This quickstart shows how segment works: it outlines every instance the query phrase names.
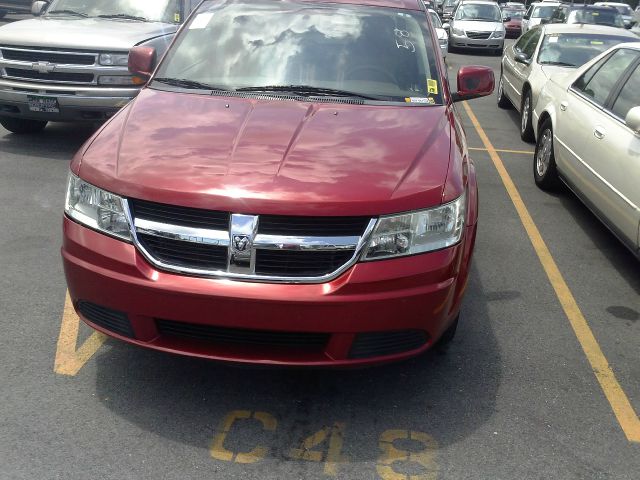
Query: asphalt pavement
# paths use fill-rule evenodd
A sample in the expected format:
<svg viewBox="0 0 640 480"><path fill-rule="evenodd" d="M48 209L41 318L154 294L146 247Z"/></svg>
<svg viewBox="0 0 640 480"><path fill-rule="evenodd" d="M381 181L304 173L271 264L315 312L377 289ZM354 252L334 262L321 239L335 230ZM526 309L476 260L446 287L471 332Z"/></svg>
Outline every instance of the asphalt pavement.
<svg viewBox="0 0 640 480"><path fill-rule="evenodd" d="M551 195L535 188L532 176L533 146L519 140L517 112L497 109L495 95L459 106L478 173L481 207L476 252L457 337L446 351L434 352L410 361L376 368L341 371L237 367L150 351L97 337L87 326L64 324L66 290L59 253L64 192L70 157L92 133L92 126L50 125L38 136L14 136L0 128L0 354L0 479L91 479L348 479L353 480L510 479L638 479L640 475L640 442L630 439L640 408L640 263L567 191ZM528 213L587 326L573 324L576 312L566 310L567 294L549 274L549 261L522 222L522 205ZM448 55L452 85L460 65L491 65L499 75L499 58L475 53ZM591 343L584 347L585 333L590 331L619 388L597 380L611 378L593 359L601 359Z"/></svg>

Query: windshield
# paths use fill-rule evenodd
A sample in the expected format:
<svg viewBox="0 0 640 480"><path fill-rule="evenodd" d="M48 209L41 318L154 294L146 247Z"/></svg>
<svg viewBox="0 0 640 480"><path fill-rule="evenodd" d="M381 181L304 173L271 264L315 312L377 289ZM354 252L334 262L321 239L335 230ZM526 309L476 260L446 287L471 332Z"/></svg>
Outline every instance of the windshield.
<svg viewBox="0 0 640 480"><path fill-rule="evenodd" d="M629 37L622 37L607 35L598 35L579 33L561 34L546 35L543 40L538 57L538 63L542 64L568 66L575 67L581 66L609 48L620 43L630 41Z"/></svg>
<svg viewBox="0 0 640 480"><path fill-rule="evenodd" d="M619 5L615 5L614 8L616 8L620 14L629 16L633 14L633 13L632 9L628 6Z"/></svg>
<svg viewBox="0 0 640 480"><path fill-rule="evenodd" d="M438 14L434 12L430 12L431 19L434 27L437 28L442 28L442 24L440 18Z"/></svg>
<svg viewBox="0 0 640 480"><path fill-rule="evenodd" d="M523 13L525 13L521 10L503 10L502 13L502 18L505 19L509 17L512 19L522 19Z"/></svg>
<svg viewBox="0 0 640 480"><path fill-rule="evenodd" d="M551 18L554 12L557 7L555 6L538 6L534 8L534 9L531 16L533 18Z"/></svg>
<svg viewBox="0 0 640 480"><path fill-rule="evenodd" d="M344 4L319 3L311 4L302 0L240 0L224 2L205 1L179 36L154 77L154 88L161 82L177 85L176 78L208 86L213 90L237 90L302 94L320 93L331 94L328 90L338 93L372 97L378 100L428 104L441 104L442 87L435 52L423 13L397 9Z"/></svg>
<svg viewBox="0 0 640 480"><path fill-rule="evenodd" d="M444 4L442 5L445 7L454 7L458 2L458 0L445 0Z"/></svg>
<svg viewBox="0 0 640 480"><path fill-rule="evenodd" d="M499 7L496 5L480 4L467 4L461 6L456 12L455 19L459 20L478 21L490 21L501 22L502 20Z"/></svg>
<svg viewBox="0 0 640 480"><path fill-rule="evenodd" d="M47 16L74 15L85 17L107 17L129 19L143 21L171 23L180 23L182 18L181 0L94 0L90 1L84 0L54 0L47 11Z"/></svg>
<svg viewBox="0 0 640 480"><path fill-rule="evenodd" d="M570 12L567 19L567 23L595 24L600 25L605 25L619 27L624 27L624 22L621 15L614 9L607 8L602 10L590 9L584 9L574 10Z"/></svg>

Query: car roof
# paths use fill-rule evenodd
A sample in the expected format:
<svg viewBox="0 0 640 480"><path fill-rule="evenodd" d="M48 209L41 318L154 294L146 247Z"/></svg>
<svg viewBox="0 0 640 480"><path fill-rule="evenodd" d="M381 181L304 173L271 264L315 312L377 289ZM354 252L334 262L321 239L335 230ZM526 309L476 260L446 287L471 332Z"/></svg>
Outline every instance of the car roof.
<svg viewBox="0 0 640 480"><path fill-rule="evenodd" d="M466 5L471 4L483 4L494 5L498 6L498 5L495 1L491 0L462 0L461 3L462 4Z"/></svg>
<svg viewBox="0 0 640 480"><path fill-rule="evenodd" d="M612 11L616 9L612 6L606 5L607 6L583 5L577 4L573 4L571 5L567 5L568 10L590 10L597 11L608 10Z"/></svg>
<svg viewBox="0 0 640 480"><path fill-rule="evenodd" d="M625 3L613 2L597 2L593 5L596 6L622 6L629 7L631 6Z"/></svg>
<svg viewBox="0 0 640 480"><path fill-rule="evenodd" d="M391 8L396 8L408 10L416 10L423 11L423 3L419 0L299 0L303 2L314 3L351 4L369 6L375 6Z"/></svg>
<svg viewBox="0 0 640 480"><path fill-rule="evenodd" d="M603 25L587 24L574 24L556 23L554 24L546 24L541 26L544 30L545 34L583 33L593 34L610 35L633 38L637 38L638 36L628 30L617 27Z"/></svg>

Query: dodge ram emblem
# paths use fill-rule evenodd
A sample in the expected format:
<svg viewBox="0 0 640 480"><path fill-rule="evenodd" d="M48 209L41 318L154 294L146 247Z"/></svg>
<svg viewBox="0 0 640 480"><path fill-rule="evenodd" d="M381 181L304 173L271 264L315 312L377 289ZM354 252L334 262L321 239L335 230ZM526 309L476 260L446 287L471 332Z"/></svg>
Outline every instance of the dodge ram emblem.
<svg viewBox="0 0 640 480"><path fill-rule="evenodd" d="M249 246L250 242L250 240L249 236L245 235L234 235L233 239L235 250L239 252L243 252L246 251Z"/></svg>

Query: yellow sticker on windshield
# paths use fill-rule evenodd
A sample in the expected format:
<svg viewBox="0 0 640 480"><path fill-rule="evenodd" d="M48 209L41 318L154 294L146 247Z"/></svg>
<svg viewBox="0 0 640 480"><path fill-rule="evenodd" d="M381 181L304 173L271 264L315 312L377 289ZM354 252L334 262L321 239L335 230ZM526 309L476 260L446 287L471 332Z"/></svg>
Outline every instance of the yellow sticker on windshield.
<svg viewBox="0 0 640 480"><path fill-rule="evenodd" d="M179 13L175 13L174 16L174 22L176 22L177 23L181 21L181 17Z"/></svg>
<svg viewBox="0 0 640 480"><path fill-rule="evenodd" d="M599 12L592 12L592 16L599 16Z"/></svg>
<svg viewBox="0 0 640 480"><path fill-rule="evenodd" d="M437 80L429 79L427 79L427 93L437 95L438 93L438 84Z"/></svg>
<svg viewBox="0 0 640 480"><path fill-rule="evenodd" d="M590 43L593 45L602 45L605 43L602 41L598 41L592 40Z"/></svg>

